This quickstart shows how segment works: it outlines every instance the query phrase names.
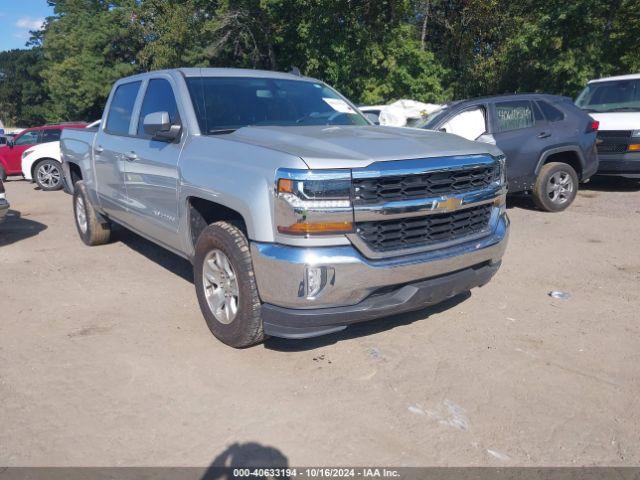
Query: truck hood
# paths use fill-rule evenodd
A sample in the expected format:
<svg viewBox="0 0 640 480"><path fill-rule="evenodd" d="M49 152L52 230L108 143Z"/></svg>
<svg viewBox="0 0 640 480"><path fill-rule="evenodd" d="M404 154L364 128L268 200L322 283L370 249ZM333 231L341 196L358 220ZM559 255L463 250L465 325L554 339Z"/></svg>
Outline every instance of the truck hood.
<svg viewBox="0 0 640 480"><path fill-rule="evenodd" d="M470 141L455 135L419 129L376 126L311 126L289 127L251 127L240 128L225 138L268 148L299 156L311 169L334 168L355 168L364 167L374 162L407 159L461 155L483 154L498 155L502 153L496 146Z"/></svg>
<svg viewBox="0 0 640 480"><path fill-rule="evenodd" d="M600 122L599 130L636 130L640 129L640 112L609 112L599 113L589 112L589 115Z"/></svg>

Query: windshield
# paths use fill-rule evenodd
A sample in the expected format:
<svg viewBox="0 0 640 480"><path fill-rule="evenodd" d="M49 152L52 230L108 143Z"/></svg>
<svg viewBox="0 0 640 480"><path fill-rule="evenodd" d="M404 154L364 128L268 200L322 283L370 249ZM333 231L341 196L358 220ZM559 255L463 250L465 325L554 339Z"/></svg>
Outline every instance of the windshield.
<svg viewBox="0 0 640 480"><path fill-rule="evenodd" d="M293 80L284 80L265 78L227 77L193 77L186 80L202 134L218 134L229 133L244 126L298 126L321 125L369 125L366 119L359 113L336 92L322 83Z"/></svg>
<svg viewBox="0 0 640 480"><path fill-rule="evenodd" d="M438 122L441 118L445 116L449 110L446 106L442 108L434 111L429 114L416 122L412 126L415 128L432 129Z"/></svg>
<svg viewBox="0 0 640 480"><path fill-rule="evenodd" d="M623 80L591 83L585 88L576 100L576 105L581 108L589 112L640 111L640 79L634 80Z"/></svg>

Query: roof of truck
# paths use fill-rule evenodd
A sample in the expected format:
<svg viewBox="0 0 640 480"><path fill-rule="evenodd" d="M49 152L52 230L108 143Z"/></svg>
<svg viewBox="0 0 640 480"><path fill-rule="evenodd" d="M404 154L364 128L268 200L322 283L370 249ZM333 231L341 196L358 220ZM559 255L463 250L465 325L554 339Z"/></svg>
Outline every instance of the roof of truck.
<svg viewBox="0 0 640 480"><path fill-rule="evenodd" d="M637 74L631 74L616 76L606 77L598 79L591 80L588 82L589 84L593 83L609 81L631 80L635 80L640 79L640 73L635 73Z"/></svg>
<svg viewBox="0 0 640 480"><path fill-rule="evenodd" d="M306 77L289 73L273 71L248 69L228 68L180 68L179 71L186 77L208 76L215 77L236 77L273 78L295 80L316 80L309 77Z"/></svg>

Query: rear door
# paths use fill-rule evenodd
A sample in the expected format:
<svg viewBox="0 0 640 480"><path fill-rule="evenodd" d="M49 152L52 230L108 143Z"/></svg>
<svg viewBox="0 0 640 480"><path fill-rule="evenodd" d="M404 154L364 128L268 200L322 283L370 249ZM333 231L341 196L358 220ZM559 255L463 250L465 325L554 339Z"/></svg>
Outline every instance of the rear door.
<svg viewBox="0 0 640 480"><path fill-rule="evenodd" d="M171 125L180 125L181 119L172 78L168 75L160 75L145 82L143 99L135 123L135 138L130 138L128 155L125 164L125 181L132 226L168 246L179 247L177 231L179 226L178 213L178 162L182 146L181 139L173 142L155 139L144 132L143 122L146 115L158 112L168 112Z"/></svg>
<svg viewBox="0 0 640 480"><path fill-rule="evenodd" d="M134 81L118 84L112 94L107 107L106 121L99 128L93 148L97 190L99 201L104 211L114 218L127 223L128 201L124 181L126 157L133 137L133 114L141 87L143 81Z"/></svg>
<svg viewBox="0 0 640 480"><path fill-rule="evenodd" d="M551 129L538 108L529 100L512 100L508 101L499 101L492 104L491 112L493 136L497 146L506 154L508 184L510 191L515 192L530 189L535 181L535 176L534 172L541 153L549 142L553 140Z"/></svg>

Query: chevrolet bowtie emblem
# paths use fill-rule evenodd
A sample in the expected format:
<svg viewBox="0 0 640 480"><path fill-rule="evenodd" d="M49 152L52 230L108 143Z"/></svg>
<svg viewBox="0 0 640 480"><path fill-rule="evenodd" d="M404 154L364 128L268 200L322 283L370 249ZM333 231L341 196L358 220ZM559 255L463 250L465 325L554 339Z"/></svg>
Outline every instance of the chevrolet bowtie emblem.
<svg viewBox="0 0 640 480"><path fill-rule="evenodd" d="M450 197L445 200L439 201L436 205L436 210L444 212L451 212L459 209L462 204L462 199L454 197Z"/></svg>

